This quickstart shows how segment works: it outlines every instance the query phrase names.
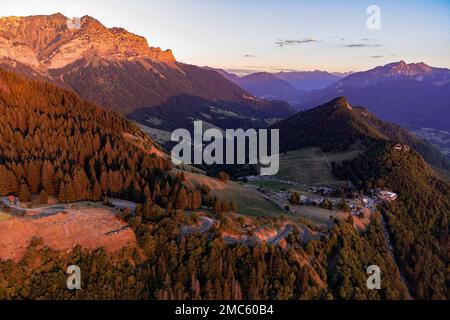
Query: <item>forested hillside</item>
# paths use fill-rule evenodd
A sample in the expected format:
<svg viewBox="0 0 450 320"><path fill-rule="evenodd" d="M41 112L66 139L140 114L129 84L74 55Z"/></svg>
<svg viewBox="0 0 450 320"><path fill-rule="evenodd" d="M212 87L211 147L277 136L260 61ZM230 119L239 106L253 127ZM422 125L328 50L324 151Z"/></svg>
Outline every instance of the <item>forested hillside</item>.
<svg viewBox="0 0 450 320"><path fill-rule="evenodd" d="M355 230L352 221L335 221L329 235L304 243L295 231L288 238L286 248L264 243L255 246L227 245L216 226L206 233L183 236L180 231L187 218L185 209L211 208L221 222L228 214L226 199L212 198L207 189L194 190L188 187L183 174L174 174L168 161L137 147L124 138L124 133L139 138L148 149L155 146L135 126L119 115L87 102L72 93L42 82L31 81L0 70L0 110L3 120L0 124L0 191L1 195L18 194L21 200L27 201L32 194L42 192L57 196L62 203L83 200L100 200L104 194L138 202L136 212L123 211L119 216L133 231L137 239L137 248L124 248L121 253L108 254L102 249L90 252L78 247L69 252L58 252L46 247L39 239L33 241L28 251L18 264L10 261L0 263L0 299L40 299L47 298L82 299L299 299L398 299L407 298L407 293L388 251L382 232L380 219L375 215L367 230L361 233ZM71 292L66 289L66 266L76 264L82 268L82 291ZM383 273L382 290L368 290L366 284L366 268L373 264L379 265ZM441 278L434 279L428 270L424 277L437 283L438 297L444 295ZM435 258L442 262L442 248L430 250ZM400 234L401 228L393 220L388 223L394 232ZM439 217L439 211L446 202L441 197L434 216ZM442 227L448 228L448 221L436 218ZM429 292L430 284L422 280L424 291ZM431 271L442 272L439 264L434 264ZM415 259L408 250L404 259ZM434 220L426 220L430 226ZM424 250L429 248L425 241Z"/></svg>
<svg viewBox="0 0 450 320"><path fill-rule="evenodd" d="M21 17L6 17L0 20L0 66L14 72L19 72L30 78L45 79L55 84L72 90L81 96L145 124L162 115L153 125L161 124L160 129L177 129L180 121L186 129L192 126L192 119L198 118L218 126L223 124L222 117L229 117L227 125L233 124L233 120L240 120L240 115L245 115L245 122L253 121L266 125L267 118L284 118L294 114L294 110L288 103L267 101L257 98L216 72L176 61L171 50L164 51L157 47L150 47L144 37L132 33L122 28L107 28L94 18L87 16L80 18L80 29L70 29L67 25L67 17L61 14ZM196 104L196 111L191 111L190 104ZM210 106L218 107L219 115L215 109L211 110ZM236 127L241 128L241 124L237 122ZM233 113L237 108L238 116Z"/></svg>
<svg viewBox="0 0 450 320"><path fill-rule="evenodd" d="M280 129L280 150L285 151L314 146L320 147L324 151L345 151L351 145L358 142L366 146L370 145L375 141L381 140L399 142L409 145L421 154L431 165L446 170L450 170L450 162L436 148L397 125L380 120L364 108L351 106L345 97L339 97L313 109L299 113L292 117L275 124L271 127Z"/></svg>
<svg viewBox="0 0 450 320"><path fill-rule="evenodd" d="M396 150L391 143L380 142L358 158L335 168L335 172L338 176L348 178L359 188L367 191L373 188L390 189L399 195L397 202L385 203L379 207L385 217L393 240L395 253L401 269L409 284L415 297L421 299L448 299L450 294L448 289L450 276L449 272L450 214L450 185L445 181L439 178L436 174L415 151Z"/></svg>
<svg viewBox="0 0 450 320"><path fill-rule="evenodd" d="M90 253L77 246L69 255L63 255L44 247L37 240L32 244L27 254L18 265L8 262L0 263L0 299L165 299L326 299L407 299L407 294L388 252L378 220L374 220L368 230L362 236L346 221L337 222L329 237L284 250L277 246L260 245L253 247L227 245L214 229L208 236L197 234L180 239L180 225L184 219L183 211L176 210L163 211L147 202L137 213L135 217L124 216L138 237L139 248L126 250L114 257L109 256L101 249ZM65 289L66 278L65 267L74 263L80 266L83 275L82 284L83 290L72 292ZM382 290L368 290L366 284L366 267L376 263L383 272ZM36 267L36 260L42 261Z"/></svg>
<svg viewBox="0 0 450 320"><path fill-rule="evenodd" d="M49 195L54 195L64 202L80 200L99 200L104 195L114 195L137 201L143 201L147 195L154 191L157 185L173 184L170 178L165 172L171 168L171 163L167 160L139 150L124 138L123 134L128 133L143 139L149 148L155 146L135 126L118 114L107 111L80 98L74 94L43 82L29 81L10 73L0 70L0 110L2 117L0 124L0 195L18 195L22 201L28 201L33 193L45 192Z"/></svg>

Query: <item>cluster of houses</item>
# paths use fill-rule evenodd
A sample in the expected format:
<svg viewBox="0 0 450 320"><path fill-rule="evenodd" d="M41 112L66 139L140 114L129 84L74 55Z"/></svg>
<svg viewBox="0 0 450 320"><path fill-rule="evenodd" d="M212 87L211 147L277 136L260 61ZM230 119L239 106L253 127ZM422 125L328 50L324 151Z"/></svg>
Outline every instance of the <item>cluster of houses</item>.
<svg viewBox="0 0 450 320"><path fill-rule="evenodd" d="M245 176L247 177L243 177L239 178L239 180L244 181L258 182L263 181L269 181L281 183L288 185L297 185L297 183L292 181L279 179L276 178L271 176Z"/></svg>
<svg viewBox="0 0 450 320"><path fill-rule="evenodd" d="M350 205L351 214L354 216L363 217L365 213L365 209L364 208L353 205Z"/></svg>
<svg viewBox="0 0 450 320"><path fill-rule="evenodd" d="M396 201L398 197L398 195L392 191L379 189L373 189L370 191L372 195L376 202L387 202Z"/></svg>
<svg viewBox="0 0 450 320"><path fill-rule="evenodd" d="M334 190L332 188L328 187L311 187L310 189L313 193L318 194L320 194L326 196L330 196L332 194Z"/></svg>
<svg viewBox="0 0 450 320"><path fill-rule="evenodd" d="M408 145L400 144L395 144L394 147L395 150L400 151L408 152L410 151L410 147Z"/></svg>
<svg viewBox="0 0 450 320"><path fill-rule="evenodd" d="M16 197L11 195L7 197L8 200L11 205L15 205L16 203Z"/></svg>
<svg viewBox="0 0 450 320"><path fill-rule="evenodd" d="M378 192L377 197L379 199L382 201L393 201L397 200L398 196L396 193L390 191L384 190L382 190Z"/></svg>
<svg viewBox="0 0 450 320"><path fill-rule="evenodd" d="M317 197L310 197L302 196L306 198L302 199L301 200L301 204L308 205L317 206L321 205L324 200L323 198Z"/></svg>

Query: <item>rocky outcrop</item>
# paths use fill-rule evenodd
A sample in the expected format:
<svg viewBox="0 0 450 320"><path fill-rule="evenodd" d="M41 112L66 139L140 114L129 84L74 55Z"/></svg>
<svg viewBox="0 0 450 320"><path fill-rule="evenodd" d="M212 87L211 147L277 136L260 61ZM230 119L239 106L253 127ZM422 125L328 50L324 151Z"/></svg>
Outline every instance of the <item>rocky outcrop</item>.
<svg viewBox="0 0 450 320"><path fill-rule="evenodd" d="M176 61L170 49L165 51L159 48L149 47L146 39L120 28L107 28L93 18L88 16L82 17L79 22L71 20L61 14L56 14L48 16L11 17L0 18L0 58L14 60L40 70L59 69L83 59L90 60L100 57L105 60L115 62L148 59L153 62L170 63Z"/></svg>
<svg viewBox="0 0 450 320"><path fill-rule="evenodd" d="M60 13L48 16L10 17L0 18L0 66L12 71L34 78L45 80L74 91L85 98L144 123L149 116L148 110L158 108L156 116L167 124L168 120L176 120L173 126L180 126L179 120L185 123L212 111L210 106L220 107L245 116L246 126L253 125L253 118L282 118L291 115L294 111L285 103L268 102L254 97L238 86L216 72L185 64L176 61L171 50L164 51L157 47L151 47L144 37L134 34L122 28L108 28L92 17L85 16L78 20L69 19ZM211 120L212 116L208 114L207 119L213 122L223 122L223 115L215 114L216 120ZM235 116L228 121L238 126ZM199 111L194 114L193 109Z"/></svg>

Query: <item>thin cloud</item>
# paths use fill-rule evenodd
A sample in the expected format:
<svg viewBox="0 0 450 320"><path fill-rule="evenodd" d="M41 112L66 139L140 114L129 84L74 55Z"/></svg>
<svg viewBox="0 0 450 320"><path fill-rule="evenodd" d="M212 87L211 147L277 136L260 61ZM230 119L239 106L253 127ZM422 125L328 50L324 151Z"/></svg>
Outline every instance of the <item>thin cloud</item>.
<svg viewBox="0 0 450 320"><path fill-rule="evenodd" d="M376 59L385 57L382 55L373 55L375 56L370 56L370 58Z"/></svg>
<svg viewBox="0 0 450 320"><path fill-rule="evenodd" d="M355 44L351 44L343 45L343 47L350 48L369 48L379 47L383 46L380 44L372 44L374 45L363 43L353 43Z"/></svg>
<svg viewBox="0 0 450 320"><path fill-rule="evenodd" d="M301 39L290 39L288 40L284 39L280 39L274 43L280 47L289 46L300 44L314 43L319 41L319 40L311 38L305 38Z"/></svg>
<svg viewBox="0 0 450 320"><path fill-rule="evenodd" d="M254 69L249 69L231 68L226 68L225 71L239 75L243 75L253 73L259 71Z"/></svg>

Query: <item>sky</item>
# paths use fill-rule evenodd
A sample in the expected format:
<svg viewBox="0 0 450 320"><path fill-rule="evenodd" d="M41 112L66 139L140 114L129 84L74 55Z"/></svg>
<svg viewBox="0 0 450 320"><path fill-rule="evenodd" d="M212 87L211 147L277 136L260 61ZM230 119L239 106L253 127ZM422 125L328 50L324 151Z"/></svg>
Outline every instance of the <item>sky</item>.
<svg viewBox="0 0 450 320"><path fill-rule="evenodd" d="M2 0L0 4L0 16L21 16L61 12L68 17L90 15L109 27L121 27L147 38L150 46L172 49L178 61L203 66L219 67L242 74L253 71L312 70L324 70L332 72L360 71L395 61L424 62L433 66L450 68L450 0L340 0L313 1L291 0L79 0L18 0L10 1ZM379 9L379 19L373 20L373 11L367 12L370 5L376 5ZM379 28L368 28L367 19L375 23Z"/></svg>

